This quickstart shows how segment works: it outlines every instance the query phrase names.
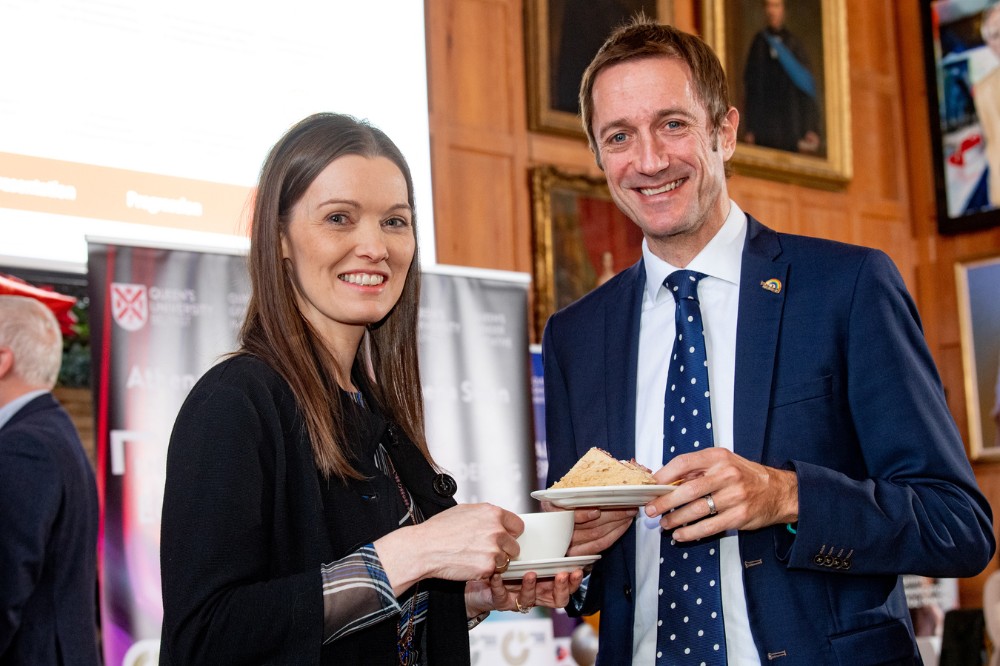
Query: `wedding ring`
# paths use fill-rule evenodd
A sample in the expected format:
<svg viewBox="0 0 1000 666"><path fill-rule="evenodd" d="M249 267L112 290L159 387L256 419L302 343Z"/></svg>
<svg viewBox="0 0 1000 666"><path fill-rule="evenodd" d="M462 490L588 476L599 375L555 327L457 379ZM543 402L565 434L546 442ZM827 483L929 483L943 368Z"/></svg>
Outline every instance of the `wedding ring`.
<svg viewBox="0 0 1000 666"><path fill-rule="evenodd" d="M509 555L505 555L505 562L500 566L496 568L495 573L502 574L508 570L511 561Z"/></svg>
<svg viewBox="0 0 1000 666"><path fill-rule="evenodd" d="M704 498L708 504L709 510L709 516L715 516L718 512L715 502L711 494L707 494Z"/></svg>
<svg viewBox="0 0 1000 666"><path fill-rule="evenodd" d="M522 607L517 598L515 596L515 604L516 608L519 613L526 614L530 612L533 607L532 605L527 605Z"/></svg>

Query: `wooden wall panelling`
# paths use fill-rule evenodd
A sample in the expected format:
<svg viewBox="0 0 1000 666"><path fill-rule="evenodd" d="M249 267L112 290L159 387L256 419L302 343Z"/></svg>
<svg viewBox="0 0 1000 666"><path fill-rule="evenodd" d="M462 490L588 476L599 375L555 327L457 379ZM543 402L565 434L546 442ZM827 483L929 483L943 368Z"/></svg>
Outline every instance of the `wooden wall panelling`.
<svg viewBox="0 0 1000 666"><path fill-rule="evenodd" d="M853 191L868 198L878 198L896 202L904 201L906 190L904 164L899 151L902 147L902 137L900 133L901 116L898 81L885 77L871 77L870 72L861 70L852 76L852 97L853 117L862 121L854 124L855 150L854 162L855 166Z"/></svg>
<svg viewBox="0 0 1000 666"><path fill-rule="evenodd" d="M797 198L789 195L790 186L770 181L763 181L735 174L729 181L729 194L742 210L769 226L784 232L797 232Z"/></svg>
<svg viewBox="0 0 1000 666"><path fill-rule="evenodd" d="M909 221L898 214L884 212L884 208L872 207L859 210L855 217L855 223L861 230L856 235L863 238L863 244L881 248L890 254L901 274L911 295L917 290L916 269L916 255Z"/></svg>
<svg viewBox="0 0 1000 666"><path fill-rule="evenodd" d="M939 369L945 389L945 394L948 405L954 417L960 432L968 433L968 422L965 399L962 359L960 345L956 344L943 346L939 350L939 356L942 360L939 364Z"/></svg>
<svg viewBox="0 0 1000 666"><path fill-rule="evenodd" d="M526 132L521 2L514 0L428 0L425 6L428 32L427 40L432 170L434 174L435 219L438 262L442 263L521 271L531 270L529 205L526 176Z"/></svg>
<svg viewBox="0 0 1000 666"><path fill-rule="evenodd" d="M939 366L950 396L959 396L960 409L955 410L956 420L964 423L965 405L960 356L957 352L960 345L954 262L974 257L1000 253L1000 228L942 237L937 232L934 177L929 122L928 101L922 49L901 47L899 52L901 91L905 113L905 166L907 170L918 267L917 301L925 324L925 333ZM918 3L903 2L895 4L897 32L907 35L920 34L921 24Z"/></svg>
<svg viewBox="0 0 1000 666"><path fill-rule="evenodd" d="M57 386L52 392L70 417L79 434L85 453L92 466L96 469L95 433L92 396L90 388Z"/></svg>
<svg viewBox="0 0 1000 666"><path fill-rule="evenodd" d="M937 231L934 176L924 56L922 49L904 45L897 49L905 124L905 157L914 231L918 289L916 295L928 342L939 368L949 404L960 431L967 442L968 431L953 263L963 259L990 254L1000 254L1000 228L951 236L940 236ZM908 45L923 42L912 37L922 34L919 2L892 3L896 18L890 22ZM994 462L972 464L980 486L993 507L996 520L1000 506L1000 465ZM987 575L999 567L995 557L987 570L977 577L960 580L960 602L963 607L976 607L982 604L982 586Z"/></svg>
<svg viewBox="0 0 1000 666"><path fill-rule="evenodd" d="M892 32L894 0L881 0L870 2L852 0L848 3L849 47L851 52L852 70L854 63L864 63L866 71L869 75L896 78L895 56L894 43L886 43L887 34Z"/></svg>
<svg viewBox="0 0 1000 666"><path fill-rule="evenodd" d="M529 132L528 137L529 151L528 155L532 166L549 165L558 167L568 172L586 174L597 177L603 177L601 170L597 167L595 159L585 140L579 140L556 136Z"/></svg>
<svg viewBox="0 0 1000 666"><path fill-rule="evenodd" d="M515 210L515 181L518 177L512 157L487 153L453 146L445 167L450 186L450 195L454 213L450 233L438 240L439 262L511 270L522 270L517 257L518 235L522 230L515 223L519 216Z"/></svg>
<svg viewBox="0 0 1000 666"><path fill-rule="evenodd" d="M834 237L850 226L850 217L848 212L837 206L835 198L827 194L818 193L816 198L806 201L802 207L801 223L799 227L799 232L806 235L824 238Z"/></svg>

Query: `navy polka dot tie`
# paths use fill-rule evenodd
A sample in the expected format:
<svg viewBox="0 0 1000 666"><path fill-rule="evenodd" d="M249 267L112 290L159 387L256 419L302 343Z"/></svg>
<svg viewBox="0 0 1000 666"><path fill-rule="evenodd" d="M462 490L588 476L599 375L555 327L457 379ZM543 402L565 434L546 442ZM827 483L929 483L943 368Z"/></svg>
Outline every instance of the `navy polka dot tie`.
<svg viewBox="0 0 1000 666"><path fill-rule="evenodd" d="M657 665L726 665L726 650L720 586L718 538L703 539L693 543L674 543L670 533L664 532L660 547L659 608L657 628ZM676 301L676 336L669 364L664 410L664 464L675 456L713 446L712 422L710 409L707 358L702 320L696 286L705 274L681 269L669 275L664 282Z"/></svg>

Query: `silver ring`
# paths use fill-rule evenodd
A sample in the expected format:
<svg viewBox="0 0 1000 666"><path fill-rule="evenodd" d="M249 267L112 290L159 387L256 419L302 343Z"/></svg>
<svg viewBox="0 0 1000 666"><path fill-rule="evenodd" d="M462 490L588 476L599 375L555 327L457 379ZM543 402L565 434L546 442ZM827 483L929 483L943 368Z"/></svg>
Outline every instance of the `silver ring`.
<svg viewBox="0 0 1000 666"><path fill-rule="evenodd" d="M519 600L515 596L515 604L516 608L519 613L526 614L530 612L533 607L532 605L527 605L523 607L520 605Z"/></svg>
<svg viewBox="0 0 1000 666"><path fill-rule="evenodd" d="M715 516L718 512L717 507L711 494L707 494L704 498L708 504L709 510L709 516Z"/></svg>

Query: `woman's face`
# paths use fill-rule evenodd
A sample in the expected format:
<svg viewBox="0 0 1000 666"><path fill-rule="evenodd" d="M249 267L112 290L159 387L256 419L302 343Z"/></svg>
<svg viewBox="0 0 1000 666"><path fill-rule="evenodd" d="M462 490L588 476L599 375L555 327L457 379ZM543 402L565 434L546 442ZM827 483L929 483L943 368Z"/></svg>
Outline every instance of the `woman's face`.
<svg viewBox="0 0 1000 666"><path fill-rule="evenodd" d="M344 340L356 344L365 326L382 320L399 300L415 250L413 213L409 205L406 181L398 167L389 158L348 155L334 160L320 173L293 208L290 221L282 237L282 256L296 289L297 304L301 313L329 344Z"/></svg>

